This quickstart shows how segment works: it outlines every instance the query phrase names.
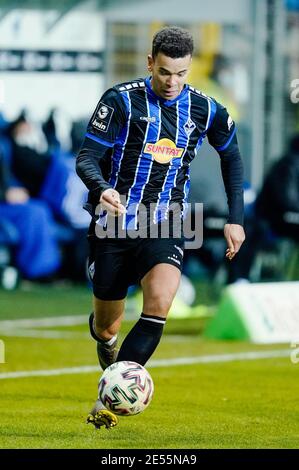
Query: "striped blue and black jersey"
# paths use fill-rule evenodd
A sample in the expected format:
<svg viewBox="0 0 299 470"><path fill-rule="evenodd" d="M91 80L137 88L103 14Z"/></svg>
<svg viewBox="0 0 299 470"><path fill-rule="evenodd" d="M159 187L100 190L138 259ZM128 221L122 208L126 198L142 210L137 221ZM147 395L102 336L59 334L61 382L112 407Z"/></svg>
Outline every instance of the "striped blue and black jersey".
<svg viewBox="0 0 299 470"><path fill-rule="evenodd" d="M153 215L153 223L167 218L168 210L172 203L180 203L182 214L186 212L190 181L190 164L199 150L205 137L218 152L222 160L221 165L223 177L228 198L229 212L229 222L242 224L243 210L242 181L242 165L235 133L235 124L224 107L211 98L187 84L178 97L172 100L166 100L156 95L151 87L150 77L118 85L106 91L100 100L88 125L86 136L77 160L77 172L90 190L90 200L98 203L101 192L110 187L115 188L126 200L127 209L134 207L133 211L128 209L126 224L133 228L137 223L138 208L141 203L146 206L155 204ZM108 170L105 175L100 156L108 165Z"/></svg>

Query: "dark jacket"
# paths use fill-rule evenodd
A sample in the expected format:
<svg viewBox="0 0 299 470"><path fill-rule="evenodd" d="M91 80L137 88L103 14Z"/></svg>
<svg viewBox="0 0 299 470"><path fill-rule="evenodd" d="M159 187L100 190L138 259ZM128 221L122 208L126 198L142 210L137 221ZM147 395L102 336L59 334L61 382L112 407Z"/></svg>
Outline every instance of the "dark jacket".
<svg viewBox="0 0 299 470"><path fill-rule="evenodd" d="M256 202L257 213L271 222L280 223L283 219L286 212L299 212L299 153L291 152L273 165L266 177L261 191Z"/></svg>

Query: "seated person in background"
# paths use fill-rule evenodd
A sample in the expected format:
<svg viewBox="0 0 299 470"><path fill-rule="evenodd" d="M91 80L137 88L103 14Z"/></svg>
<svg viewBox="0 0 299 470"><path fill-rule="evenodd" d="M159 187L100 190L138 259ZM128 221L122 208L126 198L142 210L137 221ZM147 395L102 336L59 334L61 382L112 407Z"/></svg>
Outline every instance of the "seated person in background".
<svg viewBox="0 0 299 470"><path fill-rule="evenodd" d="M53 275L60 268L60 251L54 236L53 226L54 222L50 211L44 202L29 198L28 192L25 188L9 186L9 172L6 164L1 154L0 156L0 218L2 223L8 222L16 228L19 236L19 241L14 255L16 268L18 268L22 276L28 279L37 279Z"/></svg>
<svg viewBox="0 0 299 470"><path fill-rule="evenodd" d="M271 229L279 235L285 236L299 241L299 134L292 138L287 153L279 160L275 162L266 177L261 191L256 202L256 210L259 216L269 222Z"/></svg>
<svg viewBox="0 0 299 470"><path fill-rule="evenodd" d="M46 151L41 151L41 146L38 147L38 139L34 128L22 114L17 120L10 124L7 130L7 134L11 141L11 169L13 174L17 179L28 191L31 197L35 197L44 200L49 206L55 217L68 224L75 229L87 228L90 222L90 218L86 212L82 209L87 193L86 188L76 174L75 169L75 162L73 158L68 158L64 155L59 153L51 154Z"/></svg>
<svg viewBox="0 0 299 470"><path fill-rule="evenodd" d="M47 143L44 139L45 146L41 146L34 126L27 121L23 114L11 124L6 131L11 143L11 156L10 167L15 178L28 192L30 197L43 201L48 207L58 224L56 234L63 246L63 264L61 275L75 281L86 282L86 262L88 251L86 236L86 230L90 222L90 216L82 207L86 199L87 191L84 185L75 172L75 160L71 154L60 151L59 145L55 152L49 153Z"/></svg>

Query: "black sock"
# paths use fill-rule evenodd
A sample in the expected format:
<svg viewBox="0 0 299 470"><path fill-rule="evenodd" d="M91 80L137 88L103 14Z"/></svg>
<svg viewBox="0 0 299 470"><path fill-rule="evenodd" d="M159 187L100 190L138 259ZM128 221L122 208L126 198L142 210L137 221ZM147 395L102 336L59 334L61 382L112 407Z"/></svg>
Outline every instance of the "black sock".
<svg viewBox="0 0 299 470"><path fill-rule="evenodd" d="M127 360L136 362L144 366L145 364L154 352L160 341L166 320L165 318L147 315L142 313L140 318L138 321L126 337L123 342L117 357L117 361Z"/></svg>

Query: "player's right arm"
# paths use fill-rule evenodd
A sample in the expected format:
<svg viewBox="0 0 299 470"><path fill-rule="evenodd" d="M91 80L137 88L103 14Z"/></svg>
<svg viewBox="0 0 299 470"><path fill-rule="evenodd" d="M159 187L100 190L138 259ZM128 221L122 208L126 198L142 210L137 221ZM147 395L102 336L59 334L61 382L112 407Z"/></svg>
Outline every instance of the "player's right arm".
<svg viewBox="0 0 299 470"><path fill-rule="evenodd" d="M92 195L92 199L100 202L107 211L114 215L118 215L124 212L124 207L120 202L120 195L107 181L103 169L105 166L111 168L111 155L115 141L121 130L126 120L126 113L124 104L122 98L116 90L110 88L103 96L97 106L89 122L84 140L76 161L76 169L77 173L89 190Z"/></svg>

